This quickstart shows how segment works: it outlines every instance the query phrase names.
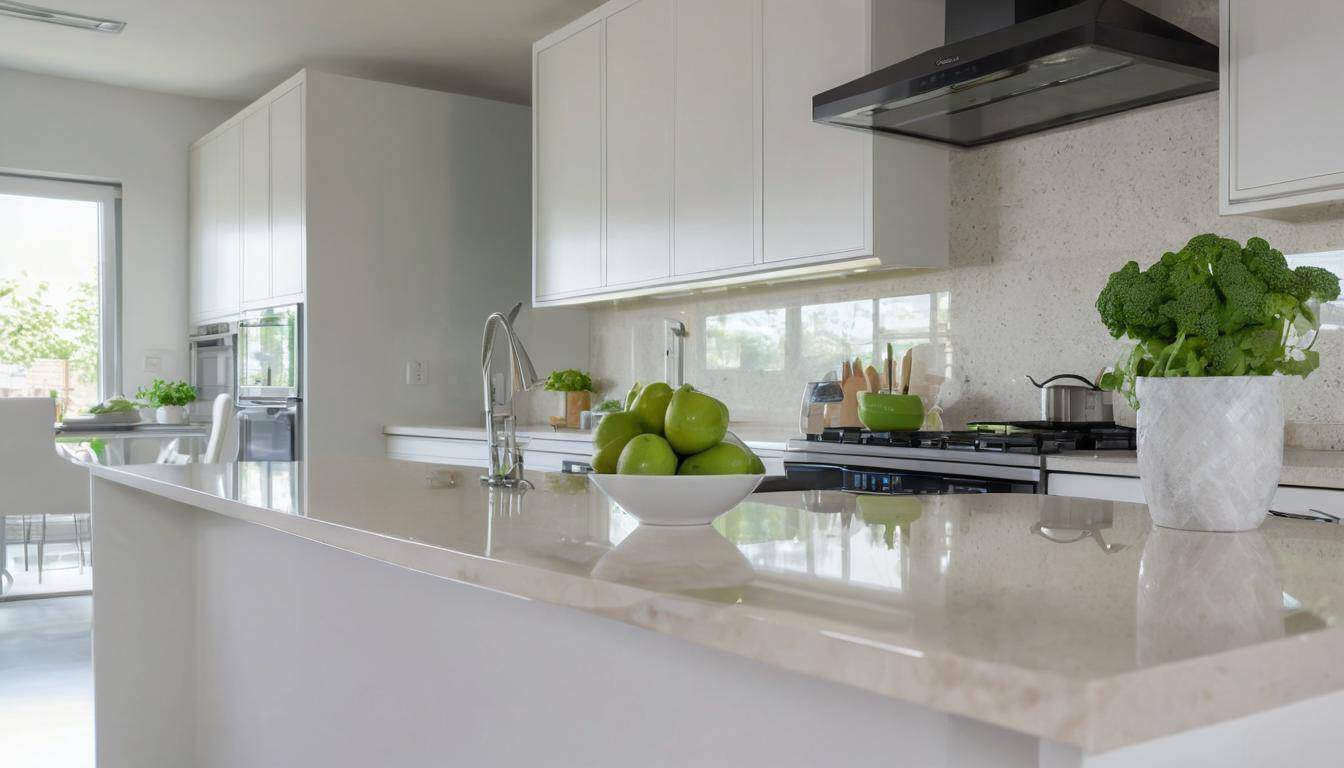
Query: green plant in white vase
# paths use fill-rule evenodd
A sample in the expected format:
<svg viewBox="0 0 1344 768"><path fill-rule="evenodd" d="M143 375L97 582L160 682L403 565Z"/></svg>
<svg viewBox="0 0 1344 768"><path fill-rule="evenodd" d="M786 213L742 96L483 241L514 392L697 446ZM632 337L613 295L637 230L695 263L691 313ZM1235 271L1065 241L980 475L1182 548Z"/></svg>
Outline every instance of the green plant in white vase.
<svg viewBox="0 0 1344 768"><path fill-rule="evenodd" d="M156 378L148 387L137 390L137 398L144 400L155 409L156 421L161 424L183 424L187 422L187 413L186 406L195 401L197 396L196 390L188 382L181 380L170 382Z"/></svg>
<svg viewBox="0 0 1344 768"><path fill-rule="evenodd" d="M1139 468L1145 496L1155 524L1191 530L1243 530L1258 527L1267 513L1282 464L1284 409L1282 393L1276 374L1306 376L1320 366L1320 353L1312 348L1320 327L1320 304L1339 298L1339 277L1318 267L1290 268L1283 254L1261 238L1251 238L1244 246L1229 238L1205 233L1190 240L1180 251L1167 253L1144 271L1133 260L1111 275L1095 304L1112 337L1129 339L1135 344L1101 380L1101 387L1120 391L1137 410Z"/></svg>

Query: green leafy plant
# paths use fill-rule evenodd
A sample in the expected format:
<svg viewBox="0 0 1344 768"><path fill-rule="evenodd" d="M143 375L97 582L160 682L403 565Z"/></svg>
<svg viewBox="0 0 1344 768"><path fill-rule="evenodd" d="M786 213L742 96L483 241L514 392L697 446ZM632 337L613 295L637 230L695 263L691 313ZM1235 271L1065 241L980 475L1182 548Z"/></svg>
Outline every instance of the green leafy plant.
<svg viewBox="0 0 1344 768"><path fill-rule="evenodd" d="M607 399L592 409L594 412L605 413L618 412L623 410L623 405L621 401L613 399Z"/></svg>
<svg viewBox="0 0 1344 768"><path fill-rule="evenodd" d="M101 403L93 406L88 409L89 414L120 413L135 411L138 407L136 403L123 397L114 397L108 399Z"/></svg>
<svg viewBox="0 0 1344 768"><path fill-rule="evenodd" d="M1244 247L1232 239L1206 234L1194 237L1179 252L1169 252L1145 271L1133 260L1111 275L1095 306L1113 338L1128 338L1137 343L1099 383L1104 388L1120 391L1135 408L1140 407L1134 392L1138 377L1271 375L1275 373L1306 376L1319 366L1319 353L1311 349L1320 327L1319 304L1339 298L1340 279L1328 270L1305 266L1291 269L1282 253L1261 238L1250 238Z"/></svg>
<svg viewBox="0 0 1344 768"><path fill-rule="evenodd" d="M548 391L562 391L566 392L575 391L593 391L593 381L588 373L574 369L569 369L558 371L553 371L545 382L544 389Z"/></svg>
<svg viewBox="0 0 1344 768"><path fill-rule="evenodd" d="M145 401L152 407L177 406L184 406L194 401L197 395L195 389L186 381L167 382L156 378L148 388L142 388L137 391L137 397Z"/></svg>

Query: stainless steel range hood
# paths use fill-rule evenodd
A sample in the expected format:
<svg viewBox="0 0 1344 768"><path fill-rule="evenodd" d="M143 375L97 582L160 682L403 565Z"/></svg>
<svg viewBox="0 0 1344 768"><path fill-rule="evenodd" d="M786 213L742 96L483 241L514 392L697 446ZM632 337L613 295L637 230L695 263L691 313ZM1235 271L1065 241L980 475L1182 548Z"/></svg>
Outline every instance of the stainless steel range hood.
<svg viewBox="0 0 1344 768"><path fill-rule="evenodd" d="M1218 88L1218 47L1162 19L1120 0L947 0L947 44L815 96L813 102L814 121L972 147L1141 106L1213 90Z"/></svg>

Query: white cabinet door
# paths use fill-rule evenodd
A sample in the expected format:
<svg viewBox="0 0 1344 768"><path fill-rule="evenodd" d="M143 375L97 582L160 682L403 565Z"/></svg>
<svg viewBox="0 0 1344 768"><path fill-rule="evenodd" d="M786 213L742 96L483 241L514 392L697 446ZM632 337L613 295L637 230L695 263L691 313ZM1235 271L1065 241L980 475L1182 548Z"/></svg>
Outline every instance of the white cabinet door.
<svg viewBox="0 0 1344 768"><path fill-rule="evenodd" d="M1223 0L1221 6L1221 80L1223 187L1223 213L1267 210L1344 199L1344 98L1344 49L1340 48L1338 31L1344 27L1344 4L1334 0L1297 0L1290 7L1258 0Z"/></svg>
<svg viewBox="0 0 1344 768"><path fill-rule="evenodd" d="M606 285L617 285L668 277L671 270L673 162L673 0L640 0L606 18L606 106Z"/></svg>
<svg viewBox="0 0 1344 768"><path fill-rule="evenodd" d="M828 256L849 257L870 253L870 187L872 136L812 122L812 96L869 72L869 0L771 0L762 4L763 96L763 255L766 262Z"/></svg>
<svg viewBox="0 0 1344 768"><path fill-rule="evenodd" d="M207 214L213 221L214 231L211 246L207 248L205 293L207 314L213 318L238 313L240 300L241 222L241 125L235 124L217 136L209 145L205 174L210 205Z"/></svg>
<svg viewBox="0 0 1344 768"><path fill-rule="evenodd" d="M535 180L534 290L536 297L558 296L597 288L602 285L602 140L602 62L603 24L599 21L536 53L534 81L534 158Z"/></svg>
<svg viewBox="0 0 1344 768"><path fill-rule="evenodd" d="M189 262L188 266L189 318L193 323L203 317L206 311L205 284L205 274L207 266L207 255L212 237L212 223L207 214L206 157L209 145L201 144L191 148L189 152Z"/></svg>
<svg viewBox="0 0 1344 768"><path fill-rule="evenodd" d="M757 260L757 238L759 102L758 86L759 72L755 60L757 17L753 0L677 0L675 8L675 155L674 274L680 276L751 265Z"/></svg>
<svg viewBox="0 0 1344 768"><path fill-rule="evenodd" d="M271 297L271 244L269 122L269 108L264 106L243 119L241 131L242 153L242 223L241 302L246 303L265 301Z"/></svg>
<svg viewBox="0 0 1344 768"><path fill-rule="evenodd" d="M269 145L271 212L272 283L271 296L277 298L301 298L305 291L306 236L305 227L304 184L303 105L304 87L302 83L278 97L270 104Z"/></svg>

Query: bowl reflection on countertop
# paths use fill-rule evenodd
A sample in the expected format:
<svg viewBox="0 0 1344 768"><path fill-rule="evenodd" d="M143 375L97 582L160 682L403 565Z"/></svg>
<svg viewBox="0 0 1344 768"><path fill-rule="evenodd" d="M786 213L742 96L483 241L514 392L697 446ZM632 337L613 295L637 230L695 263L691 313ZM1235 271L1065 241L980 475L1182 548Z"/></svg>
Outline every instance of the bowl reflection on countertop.
<svg viewBox="0 0 1344 768"><path fill-rule="evenodd" d="M755 574L750 562L733 544L711 526L670 526L640 525L617 545L602 556L591 571L592 577L658 591L728 591L711 596L717 599L735 599L734 591L751 582Z"/></svg>

